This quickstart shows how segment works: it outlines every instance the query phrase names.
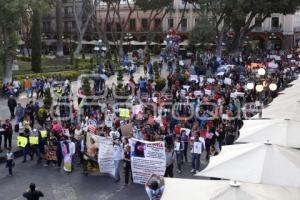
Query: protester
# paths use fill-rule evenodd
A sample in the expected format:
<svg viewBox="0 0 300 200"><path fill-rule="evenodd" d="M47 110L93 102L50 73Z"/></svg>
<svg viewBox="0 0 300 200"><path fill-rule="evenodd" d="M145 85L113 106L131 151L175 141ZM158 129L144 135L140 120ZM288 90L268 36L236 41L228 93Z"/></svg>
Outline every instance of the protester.
<svg viewBox="0 0 300 200"><path fill-rule="evenodd" d="M5 124L2 125L2 127L4 130L4 148L11 148L12 143L12 139L13 131L12 126L9 120L10 119L6 119Z"/></svg>
<svg viewBox="0 0 300 200"><path fill-rule="evenodd" d="M192 159L192 168L191 172L193 173L201 171L200 170L200 162L201 154L204 149L204 145L202 141L200 140L198 135L197 134L192 142L192 147L191 151Z"/></svg>
<svg viewBox="0 0 300 200"><path fill-rule="evenodd" d="M173 171L173 169L174 163L176 159L176 155L174 151L171 146L168 146L166 149L166 169L164 177L172 177L174 176Z"/></svg>
<svg viewBox="0 0 300 200"><path fill-rule="evenodd" d="M12 169L14 166L15 165L14 160L14 155L12 151L11 152L11 148L8 148L8 150L6 154L6 167L8 168L9 176L12 176L13 175L12 170Z"/></svg>
<svg viewBox="0 0 300 200"><path fill-rule="evenodd" d="M27 199L28 200L39 200L40 197L44 197L44 195L41 191L37 190L36 189L36 185L33 183L31 183L29 187L29 190L23 194L23 197Z"/></svg>
<svg viewBox="0 0 300 200"><path fill-rule="evenodd" d="M113 141L113 156L115 171L115 182L119 182L120 180L120 175L121 165L122 157L123 153L120 140L118 139L117 139Z"/></svg>
<svg viewBox="0 0 300 200"><path fill-rule="evenodd" d="M127 145L126 147L125 145L124 152L124 165L125 181L125 185L128 185L129 181L129 177L131 177L131 181L133 181L131 167L131 150L129 145Z"/></svg>
<svg viewBox="0 0 300 200"><path fill-rule="evenodd" d="M15 115L15 108L17 105L17 103L14 97L11 95L8 100L8 105L10 112L11 116L10 118L11 120L14 119Z"/></svg>
<svg viewBox="0 0 300 200"><path fill-rule="evenodd" d="M145 185L145 189L149 200L159 200L161 197L163 193L164 189L164 181L163 177L162 177L152 174L147 181Z"/></svg>

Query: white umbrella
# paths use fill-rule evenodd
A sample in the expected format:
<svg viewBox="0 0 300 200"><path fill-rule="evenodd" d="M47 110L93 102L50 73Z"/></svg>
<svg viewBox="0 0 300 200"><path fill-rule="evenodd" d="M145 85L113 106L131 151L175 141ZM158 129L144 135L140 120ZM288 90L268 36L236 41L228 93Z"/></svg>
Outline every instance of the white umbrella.
<svg viewBox="0 0 300 200"><path fill-rule="evenodd" d="M269 184L274 185L298 187L300 186L300 151L290 148L281 147L276 145L250 143L248 144L232 145L223 147L219 156L212 157L207 168L197 174L197 176L214 177L253 183Z"/></svg>
<svg viewBox="0 0 300 200"><path fill-rule="evenodd" d="M268 140L273 144L275 144L289 147L300 148L300 122L292 120L276 119L270 120L245 120L244 125L240 131L240 135L237 142L260 142L262 143Z"/></svg>
<svg viewBox="0 0 300 200"><path fill-rule="evenodd" d="M278 102L271 104L270 105L270 106L262 110L262 117L264 118L283 119L291 119L295 120L300 121L300 101L298 101L292 98L291 98L284 101ZM256 118L257 118L257 116L253 117Z"/></svg>
<svg viewBox="0 0 300 200"><path fill-rule="evenodd" d="M280 200L284 199L293 200L298 200L300 193L300 188L294 187L285 187L268 185L260 184L254 184L241 182L241 183L222 180L199 180L187 179L165 178L165 188L161 200L178 200L191 199L220 200L267 200L265 199L274 200Z"/></svg>

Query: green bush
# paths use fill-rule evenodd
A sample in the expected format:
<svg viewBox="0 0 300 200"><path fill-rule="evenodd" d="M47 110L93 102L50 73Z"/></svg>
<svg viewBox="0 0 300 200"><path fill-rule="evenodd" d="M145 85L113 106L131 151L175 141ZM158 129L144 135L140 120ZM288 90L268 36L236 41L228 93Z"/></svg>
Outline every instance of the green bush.
<svg viewBox="0 0 300 200"><path fill-rule="evenodd" d="M21 57L17 57L18 62L19 61L26 62L31 62L31 58L30 57L22 56Z"/></svg>
<svg viewBox="0 0 300 200"><path fill-rule="evenodd" d="M34 73L36 74L30 73L32 74L15 75L14 74L13 79L19 80L21 87L25 86L24 85L24 80L25 80L27 76L31 79L32 78L40 78L44 77L46 78L53 77L54 79L58 77L62 77L71 81L74 80L75 80L81 75L79 74L87 73L87 71L59 71L61 72L57 72L41 73Z"/></svg>

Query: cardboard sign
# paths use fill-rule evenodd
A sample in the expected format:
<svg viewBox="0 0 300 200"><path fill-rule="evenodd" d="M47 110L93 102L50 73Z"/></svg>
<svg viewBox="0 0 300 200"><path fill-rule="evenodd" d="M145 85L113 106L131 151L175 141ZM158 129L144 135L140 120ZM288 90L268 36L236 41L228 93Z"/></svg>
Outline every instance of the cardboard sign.
<svg viewBox="0 0 300 200"><path fill-rule="evenodd" d="M129 124L128 124L121 126L121 131L123 136L128 137L130 137L133 129L133 127L131 123Z"/></svg>

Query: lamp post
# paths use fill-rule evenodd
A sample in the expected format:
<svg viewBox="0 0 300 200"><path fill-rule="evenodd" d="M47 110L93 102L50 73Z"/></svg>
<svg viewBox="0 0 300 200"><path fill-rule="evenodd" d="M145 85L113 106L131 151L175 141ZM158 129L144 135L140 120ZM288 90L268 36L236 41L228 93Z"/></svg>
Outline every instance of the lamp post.
<svg viewBox="0 0 300 200"><path fill-rule="evenodd" d="M255 87L255 91L259 94L259 108L260 106L259 113L259 117L261 120L262 116L262 112L263 104L262 94L266 87L267 88L273 92L277 90L277 85L274 83L270 83L272 84L267 85L263 77L265 76L266 72L267 71L263 68L260 68L258 71L259 79L259 83L255 85L253 82L248 82L246 86L248 90L253 90Z"/></svg>
<svg viewBox="0 0 300 200"><path fill-rule="evenodd" d="M98 40L95 47L94 48L95 53L96 51L96 58L97 68L100 64L100 57L102 44L102 40L100 40L102 39Z"/></svg>

